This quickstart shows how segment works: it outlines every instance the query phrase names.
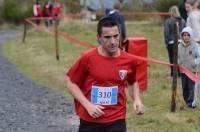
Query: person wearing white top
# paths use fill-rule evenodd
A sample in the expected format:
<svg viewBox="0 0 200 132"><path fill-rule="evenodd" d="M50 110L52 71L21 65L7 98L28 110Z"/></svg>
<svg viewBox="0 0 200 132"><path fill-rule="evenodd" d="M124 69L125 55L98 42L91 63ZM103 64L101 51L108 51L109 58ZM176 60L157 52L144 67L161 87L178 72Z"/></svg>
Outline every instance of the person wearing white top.
<svg viewBox="0 0 200 132"><path fill-rule="evenodd" d="M193 36L195 41L200 44L200 8L199 10L198 5L200 5L200 1L198 1L193 4L194 8L190 13L187 19L186 25L192 28L194 36Z"/></svg>

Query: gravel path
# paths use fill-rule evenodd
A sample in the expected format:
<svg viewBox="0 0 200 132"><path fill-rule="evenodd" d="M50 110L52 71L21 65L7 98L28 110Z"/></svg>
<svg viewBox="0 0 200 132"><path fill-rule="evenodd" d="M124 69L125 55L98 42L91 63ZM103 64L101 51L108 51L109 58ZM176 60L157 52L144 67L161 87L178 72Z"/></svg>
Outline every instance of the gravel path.
<svg viewBox="0 0 200 132"><path fill-rule="evenodd" d="M2 54L1 47L0 49L0 132L77 132L77 128L78 120L74 114L72 105L67 101L65 97L51 89L41 86L39 86L23 75L17 71L15 66L8 61ZM0 31L0 48L4 41L10 37L14 37L19 34L15 31L9 30L5 31Z"/></svg>

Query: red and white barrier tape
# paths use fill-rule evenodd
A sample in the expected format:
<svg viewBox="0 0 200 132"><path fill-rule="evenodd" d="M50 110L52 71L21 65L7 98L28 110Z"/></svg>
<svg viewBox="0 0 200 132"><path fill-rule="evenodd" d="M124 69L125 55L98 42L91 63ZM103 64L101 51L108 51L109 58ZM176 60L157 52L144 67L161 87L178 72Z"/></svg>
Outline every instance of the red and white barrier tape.
<svg viewBox="0 0 200 132"><path fill-rule="evenodd" d="M171 64L167 62L154 59L149 59L147 58L134 55L132 56L139 60L144 61L151 63L166 65L171 66L177 67L179 68L181 72L185 73L189 78L199 84L200 84L200 77L194 74L184 67L183 66ZM66 39L71 42L78 45L83 46L87 48L92 48L96 46L86 43L82 42L76 39L71 37L64 33L59 31L58 34ZM26 21L32 25L33 25L33 27L41 31L44 31L52 35L54 35L54 31L52 30L46 29L48 28L43 28L43 29L41 28L30 20L29 19L25 19Z"/></svg>

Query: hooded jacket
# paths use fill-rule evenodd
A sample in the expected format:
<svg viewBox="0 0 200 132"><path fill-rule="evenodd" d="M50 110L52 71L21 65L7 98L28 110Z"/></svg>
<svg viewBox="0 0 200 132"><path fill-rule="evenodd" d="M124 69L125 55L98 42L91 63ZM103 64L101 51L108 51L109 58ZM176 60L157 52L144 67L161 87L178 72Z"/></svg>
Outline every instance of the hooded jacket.
<svg viewBox="0 0 200 132"><path fill-rule="evenodd" d="M190 27L186 27L182 29L181 36L182 40L181 42L178 46L178 65L179 63L182 67L183 66L192 72L197 72L197 64L200 64L200 49L199 45L195 42L193 40L193 33L191 28ZM188 33L190 36L190 43L188 44L184 43L183 39L182 37L183 33Z"/></svg>

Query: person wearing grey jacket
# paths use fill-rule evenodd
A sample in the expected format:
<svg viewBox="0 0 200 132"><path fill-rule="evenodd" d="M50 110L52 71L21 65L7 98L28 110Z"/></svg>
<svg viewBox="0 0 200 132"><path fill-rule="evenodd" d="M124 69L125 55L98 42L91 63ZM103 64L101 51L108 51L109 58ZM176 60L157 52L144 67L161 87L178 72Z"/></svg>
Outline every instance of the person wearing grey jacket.
<svg viewBox="0 0 200 132"><path fill-rule="evenodd" d="M172 15L167 19L166 20L164 26L164 35L166 47L168 52L169 60L170 63L173 63L174 53L174 38L175 26L176 22L178 22L179 28L179 34L183 28L184 28L186 23L185 22L183 18L181 17L177 6L173 6L169 9L169 13ZM171 66L171 76L173 76L173 69Z"/></svg>
<svg viewBox="0 0 200 132"><path fill-rule="evenodd" d="M123 15L122 15L120 11L122 7L121 3L119 2L115 2L113 5L113 9L108 12L108 9L107 11L107 15L115 19L118 23L120 27L120 37L121 35L120 39L121 43L120 41L120 48L125 50L126 51L128 50L127 47L128 49L127 44L127 37L126 30L125 19Z"/></svg>
<svg viewBox="0 0 200 132"><path fill-rule="evenodd" d="M180 43L178 46L178 64L186 68L195 74L197 74L198 68L197 70L197 65L200 64L200 48L198 44L194 41L193 40L193 35L192 30L190 27L186 27L182 30L181 34L181 38L182 38ZM188 106L188 107L193 108L197 107L196 106L195 92L197 87L196 88L195 82L188 77L185 73L181 73L181 79L182 83L183 95L184 100Z"/></svg>

